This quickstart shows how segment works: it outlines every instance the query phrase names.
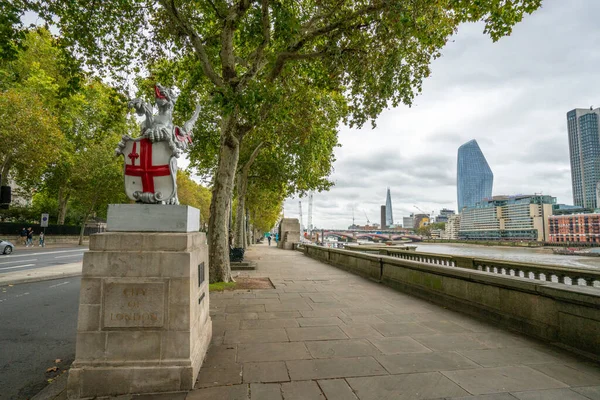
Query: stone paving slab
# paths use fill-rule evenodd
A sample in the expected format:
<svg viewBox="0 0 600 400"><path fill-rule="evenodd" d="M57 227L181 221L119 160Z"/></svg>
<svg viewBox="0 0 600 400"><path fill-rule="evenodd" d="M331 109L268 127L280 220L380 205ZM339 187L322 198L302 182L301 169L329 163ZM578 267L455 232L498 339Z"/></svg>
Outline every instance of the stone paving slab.
<svg viewBox="0 0 600 400"><path fill-rule="evenodd" d="M240 276L270 277L275 289L234 291L210 294L210 305L213 322L213 339L194 390L187 395L188 400L217 399L269 400L310 399L348 400L391 399L515 400L547 399L600 400L600 364L543 342L498 328L493 324L452 311L306 257L302 253L258 245L250 248L246 254L257 266L256 270L240 272Z"/></svg>

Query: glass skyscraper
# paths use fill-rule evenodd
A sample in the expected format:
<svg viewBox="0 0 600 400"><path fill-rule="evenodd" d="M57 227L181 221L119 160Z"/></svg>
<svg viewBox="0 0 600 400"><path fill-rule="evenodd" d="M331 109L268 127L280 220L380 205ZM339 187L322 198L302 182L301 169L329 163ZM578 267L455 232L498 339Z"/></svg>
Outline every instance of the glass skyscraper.
<svg viewBox="0 0 600 400"><path fill-rule="evenodd" d="M391 189L387 188L386 203L385 209L386 211L386 215L385 213L386 219L386 226L390 228L393 224L393 217L392 210L391 195L390 190Z"/></svg>
<svg viewBox="0 0 600 400"><path fill-rule="evenodd" d="M568 112L567 117L573 194L573 199L574 205L592 209L598 207L597 192L597 186L600 181L600 148L599 125L600 109L594 109L575 109Z"/></svg>
<svg viewBox="0 0 600 400"><path fill-rule="evenodd" d="M493 180L493 174L476 140L472 140L459 147L457 161L457 189L458 211L462 211L463 208L472 206L486 198L490 198L492 194Z"/></svg>

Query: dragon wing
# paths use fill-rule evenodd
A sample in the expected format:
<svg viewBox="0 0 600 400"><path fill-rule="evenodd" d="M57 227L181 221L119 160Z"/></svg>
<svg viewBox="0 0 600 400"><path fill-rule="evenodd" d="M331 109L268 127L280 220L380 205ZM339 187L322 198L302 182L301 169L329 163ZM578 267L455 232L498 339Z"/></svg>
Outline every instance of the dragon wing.
<svg viewBox="0 0 600 400"><path fill-rule="evenodd" d="M194 126L198 118L201 108L198 104L193 115L188 121L184 123L182 129L186 134L190 134L190 133Z"/></svg>

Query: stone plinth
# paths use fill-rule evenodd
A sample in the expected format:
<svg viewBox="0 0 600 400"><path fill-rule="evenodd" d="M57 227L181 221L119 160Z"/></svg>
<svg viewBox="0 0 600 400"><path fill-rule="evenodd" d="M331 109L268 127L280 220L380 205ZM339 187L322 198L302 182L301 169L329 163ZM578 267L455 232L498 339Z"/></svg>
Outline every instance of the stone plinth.
<svg viewBox="0 0 600 400"><path fill-rule="evenodd" d="M209 313L208 274L208 255L205 235L198 232L176 233L108 232L90 236L90 251L85 253L83 263L75 359L68 378L68 397L72 399L129 394L171 392L192 389L211 338L212 325Z"/></svg>
<svg viewBox="0 0 600 400"><path fill-rule="evenodd" d="M288 250L292 250L295 243L298 243L300 240L300 223L298 219L292 218L283 218L280 224L279 231L279 235L280 239L277 247Z"/></svg>
<svg viewBox="0 0 600 400"><path fill-rule="evenodd" d="M200 211L194 207L179 205L143 204L112 204L108 206L107 225L107 231L112 232L198 232L200 227Z"/></svg>

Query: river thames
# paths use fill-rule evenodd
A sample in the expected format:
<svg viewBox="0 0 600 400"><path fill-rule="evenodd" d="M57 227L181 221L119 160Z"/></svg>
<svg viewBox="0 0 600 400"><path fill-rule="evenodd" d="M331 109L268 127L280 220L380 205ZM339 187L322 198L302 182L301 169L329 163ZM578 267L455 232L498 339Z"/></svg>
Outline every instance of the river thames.
<svg viewBox="0 0 600 400"><path fill-rule="evenodd" d="M557 255L553 253L551 248L526 248L495 246L487 246L468 244L462 244L416 243L412 243L409 245L417 245L417 251L430 253L467 256L473 257L536 263L583 268L591 268L600 269L600 257L572 256Z"/></svg>

